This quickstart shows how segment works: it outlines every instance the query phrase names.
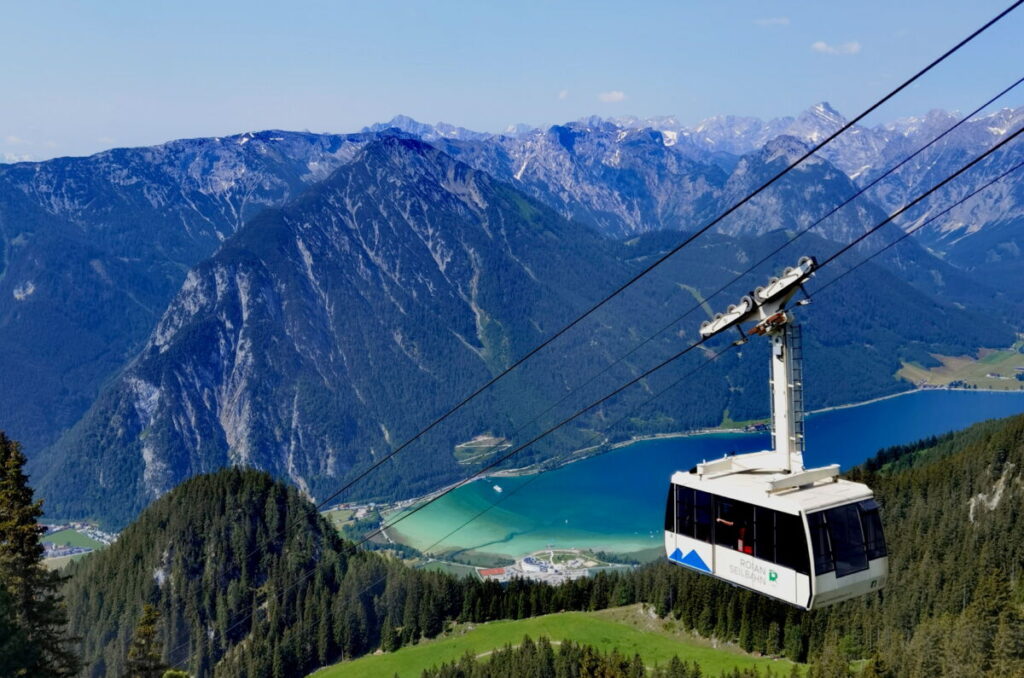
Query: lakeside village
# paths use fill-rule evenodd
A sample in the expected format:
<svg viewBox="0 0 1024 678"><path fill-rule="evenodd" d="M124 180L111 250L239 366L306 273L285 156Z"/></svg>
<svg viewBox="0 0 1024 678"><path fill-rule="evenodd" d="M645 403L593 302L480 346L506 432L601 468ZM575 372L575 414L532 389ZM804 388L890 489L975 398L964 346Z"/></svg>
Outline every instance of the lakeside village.
<svg viewBox="0 0 1024 678"><path fill-rule="evenodd" d="M474 572L481 580L505 583L514 579L524 579L549 583L553 585L593 575L600 571L633 567L634 565L607 562L597 557L592 551L576 548L559 548L549 547L520 557L512 563L499 566L475 566L439 557L425 555L425 564L434 564L442 568ZM382 524L384 514L402 510L416 503L416 498L388 505L372 503L368 504L340 504L327 510L324 514L344 534L346 526L354 526L360 521L365 521L364 525L373 529ZM386 532L382 532L379 543L400 546ZM494 485L495 491L501 492L500 486Z"/></svg>
<svg viewBox="0 0 1024 678"><path fill-rule="evenodd" d="M117 534L102 531L87 523L77 522L68 523L40 525L46 530L41 539L44 550L44 559L59 558L89 553L99 548L111 545L118 538Z"/></svg>
<svg viewBox="0 0 1024 678"><path fill-rule="evenodd" d="M546 549L517 559L515 563L504 567L488 568L475 568L478 576L483 580L491 580L503 583L515 579L527 579L557 585L564 582L589 576L603 570L632 567L627 565L603 563L590 554L576 549Z"/></svg>

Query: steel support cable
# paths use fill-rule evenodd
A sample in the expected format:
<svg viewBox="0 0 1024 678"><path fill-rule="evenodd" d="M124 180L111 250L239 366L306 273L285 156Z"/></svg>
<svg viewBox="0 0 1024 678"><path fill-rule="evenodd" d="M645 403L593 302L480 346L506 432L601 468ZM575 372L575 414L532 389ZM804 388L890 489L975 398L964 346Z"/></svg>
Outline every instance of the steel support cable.
<svg viewBox="0 0 1024 678"><path fill-rule="evenodd" d="M449 493L468 483L569 423L583 414L613 397L626 389L681 357L691 350L704 344L708 339L702 338L666 359L602 397L577 411L553 426L478 470L462 481L433 496L428 500L411 511L404 513L394 521L370 533L354 545L359 546ZM835 252L817 266L815 270L819 271L854 246L961 175L1020 135L1024 130L1024 126L1018 129L903 206Z"/></svg>
<svg viewBox="0 0 1024 678"><path fill-rule="evenodd" d="M873 259L904 240L934 221L1016 171L1024 166L1024 161L1021 161L999 175L937 213L915 226L903 232L898 238L887 244L872 254L828 281L808 295L809 299L815 297L845 277Z"/></svg>
<svg viewBox="0 0 1024 678"><path fill-rule="evenodd" d="M1008 7L917 72L797 159L681 242L652 263L630 278L570 322L528 351L509 366L500 372L396 448L372 464L334 493L319 503L318 508L325 506L414 442L433 429L489 388L638 281L762 192L783 176L876 110L1024 3L1024 0L1017 0Z"/></svg>
<svg viewBox="0 0 1024 678"><path fill-rule="evenodd" d="M577 411L573 414L479 470L467 478L436 494L410 511L404 513L394 520L371 532L358 542L349 542L354 554L361 545L455 490L473 481L488 471L587 412L615 396L707 342L711 338L701 338L616 389ZM1023 126L993 146L979 155L859 236L830 256L814 270L819 271L861 241L941 188L1020 135L1024 130ZM276 595L284 594L313 573L316 569L312 569ZM251 617L251 613L225 631L229 632ZM175 653L192 641L190 640L173 649L170 654ZM953 204L949 209L965 201L966 197ZM715 358L725 350L717 352ZM185 664L186 659L178 664Z"/></svg>
<svg viewBox="0 0 1024 678"><path fill-rule="evenodd" d="M1024 130L1024 125L1015 131L944 179L890 215L880 223L866 231L838 250L818 265L818 270L824 267L893 220L918 204L932 194L1019 136Z"/></svg>
<svg viewBox="0 0 1024 678"><path fill-rule="evenodd" d="M633 385L705 343L705 338L688 346L632 380L552 427L460 482L433 496L412 510L401 515L393 521L376 529L357 542L345 542L351 549L347 555L352 556L359 552L359 547L447 494L471 482L499 464L558 429L587 411L607 401ZM688 373L654 396L636 406L634 409L647 404L655 398L676 385L691 374L713 361L720 355L740 342L732 342L730 345L714 354ZM283 589L272 594L276 597L281 596L298 586L318 570L312 566L309 570ZM226 629L222 635L227 635L253 617L254 613L250 612ZM169 652L170 657L192 643L190 640L180 644ZM180 667L188 662L187 657L174 665ZM620 417L612 425L620 423L625 417Z"/></svg>
<svg viewBox="0 0 1024 678"><path fill-rule="evenodd" d="M704 298L705 303L716 297L833 215L895 172L911 160L968 121L975 115L1024 82L1023 76L960 119L948 128L847 198L811 224L800 230L787 240L745 270ZM514 433L518 434L563 403L574 394L585 388L692 313L704 307L702 303L697 303L652 334L643 339L627 352L593 374L545 409L517 428ZM494 445L488 450L488 454L497 450L500 445Z"/></svg>
<svg viewBox="0 0 1024 678"><path fill-rule="evenodd" d="M667 386L633 407L606 427L605 430L610 429L622 422L635 411L646 406L672 389L697 372L716 360L719 356L741 344L740 340L733 342L710 356L693 369L687 372ZM426 547L423 554L435 547L498 505L508 497L516 493L551 469L545 469L533 475L525 482L501 496L499 500L490 504L434 543ZM299 586L318 571L314 568L313 567L275 595L281 595ZM356 597L362 597L386 580L387 573L361 590ZM254 614L250 612L225 630L224 634L229 633L251 619ZM375 533L355 544L356 548L349 555L351 556L358 552L358 547L390 527L390 525L381 528ZM598 431L590 440L596 440L604 434ZM182 649L187 644L183 642L175 651ZM176 666L183 666L186 661L181 661Z"/></svg>

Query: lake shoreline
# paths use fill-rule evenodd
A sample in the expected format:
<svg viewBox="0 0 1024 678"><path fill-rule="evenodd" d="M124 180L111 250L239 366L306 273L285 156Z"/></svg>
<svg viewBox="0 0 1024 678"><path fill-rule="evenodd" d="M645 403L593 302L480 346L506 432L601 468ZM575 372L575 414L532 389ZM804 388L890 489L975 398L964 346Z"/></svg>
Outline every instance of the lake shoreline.
<svg viewBox="0 0 1024 678"><path fill-rule="evenodd" d="M435 498L460 486L495 478L519 477L556 470L577 462L639 443L649 441L723 435L757 435L765 432L733 427L727 428L716 427L682 431L633 436L626 440L609 444L607 438L601 443L571 451L564 458L547 460L526 466L494 471L472 479L457 481L429 493L381 507L382 512L392 513ZM924 392L940 391L945 392L952 391L978 393L1022 393L1017 391L998 389L972 389L941 387L916 387L907 390L857 402L831 406L810 411L807 415L815 415L865 406L892 399Z"/></svg>
<svg viewBox="0 0 1024 678"><path fill-rule="evenodd" d="M660 524L661 502L661 483L652 481L701 459L760 450L770 445L767 432L729 423L729 428L713 428L635 436L613 443L608 439L539 464L491 473L432 492L430 499L452 487L466 486L437 503L444 508L425 522L421 518L389 528L391 538L435 554L452 551L468 551L475 557L510 558L548 544L628 554L646 547L661 534L650 526ZM915 388L865 401L820 409L808 421L830 460L848 468L860 463L881 449L968 426L984 420L1024 413L1024 392L993 389ZM500 504L499 516L453 539L455 533ZM402 511L389 513L385 520L394 521L418 500L404 501ZM585 459L590 460L580 471L569 470L569 465ZM621 449L646 440L648 444L626 453ZM935 393L897 400L901 396L925 391ZM999 393L1017 393L1017 397L1002 398ZM497 479L526 476L505 482ZM538 489L525 489L535 481ZM644 514L643 521L629 517ZM545 479L558 474L553 483ZM641 488L640 495L628 488ZM482 486L472 483L484 479ZM561 469L559 474L545 473Z"/></svg>

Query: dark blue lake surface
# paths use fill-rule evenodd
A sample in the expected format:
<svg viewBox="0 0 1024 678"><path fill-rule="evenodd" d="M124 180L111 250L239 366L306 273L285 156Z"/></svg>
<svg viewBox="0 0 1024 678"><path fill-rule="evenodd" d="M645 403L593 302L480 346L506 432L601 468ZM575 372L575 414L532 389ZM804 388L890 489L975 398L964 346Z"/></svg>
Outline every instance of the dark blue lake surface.
<svg viewBox="0 0 1024 678"><path fill-rule="evenodd" d="M462 548L515 556L552 546L632 551L661 545L665 491L672 472L688 469L701 460L770 448L769 435L765 434L718 434L643 441L539 475L488 479L466 485L405 520L397 528L403 542L436 552ZM975 422L1024 412L1024 392L1004 393L936 390L916 392L863 405L824 412L808 417L805 466L839 463L844 469L862 462L882 448L966 427Z"/></svg>

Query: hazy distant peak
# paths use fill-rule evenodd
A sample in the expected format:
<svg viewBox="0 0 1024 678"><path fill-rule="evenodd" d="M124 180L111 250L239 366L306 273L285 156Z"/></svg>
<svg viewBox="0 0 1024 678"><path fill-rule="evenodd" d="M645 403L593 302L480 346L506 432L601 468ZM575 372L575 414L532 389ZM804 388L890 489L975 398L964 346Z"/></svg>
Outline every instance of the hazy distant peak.
<svg viewBox="0 0 1024 678"><path fill-rule="evenodd" d="M503 133L505 136L518 137L528 135L537 131L537 128L531 125L524 123L516 123L508 125Z"/></svg>
<svg viewBox="0 0 1024 678"><path fill-rule="evenodd" d="M383 132L392 129L397 129L419 137L427 141L432 141L442 139L471 140L477 140L489 138L492 134L478 132L443 122L439 122L432 125L418 121L408 116L399 114L393 117L390 121L383 123L378 123L363 128L362 132L375 133Z"/></svg>
<svg viewBox="0 0 1024 678"><path fill-rule="evenodd" d="M823 101L814 105L806 111L804 115L813 116L823 121L840 125L847 123L845 117L841 114L828 103Z"/></svg>
<svg viewBox="0 0 1024 678"><path fill-rule="evenodd" d="M809 151L810 147L804 139L788 134L783 134L768 140L760 150L755 152L766 163L770 163L780 158L785 158L787 164L791 164ZM804 161L803 166L820 163L821 159L816 156L811 156Z"/></svg>

